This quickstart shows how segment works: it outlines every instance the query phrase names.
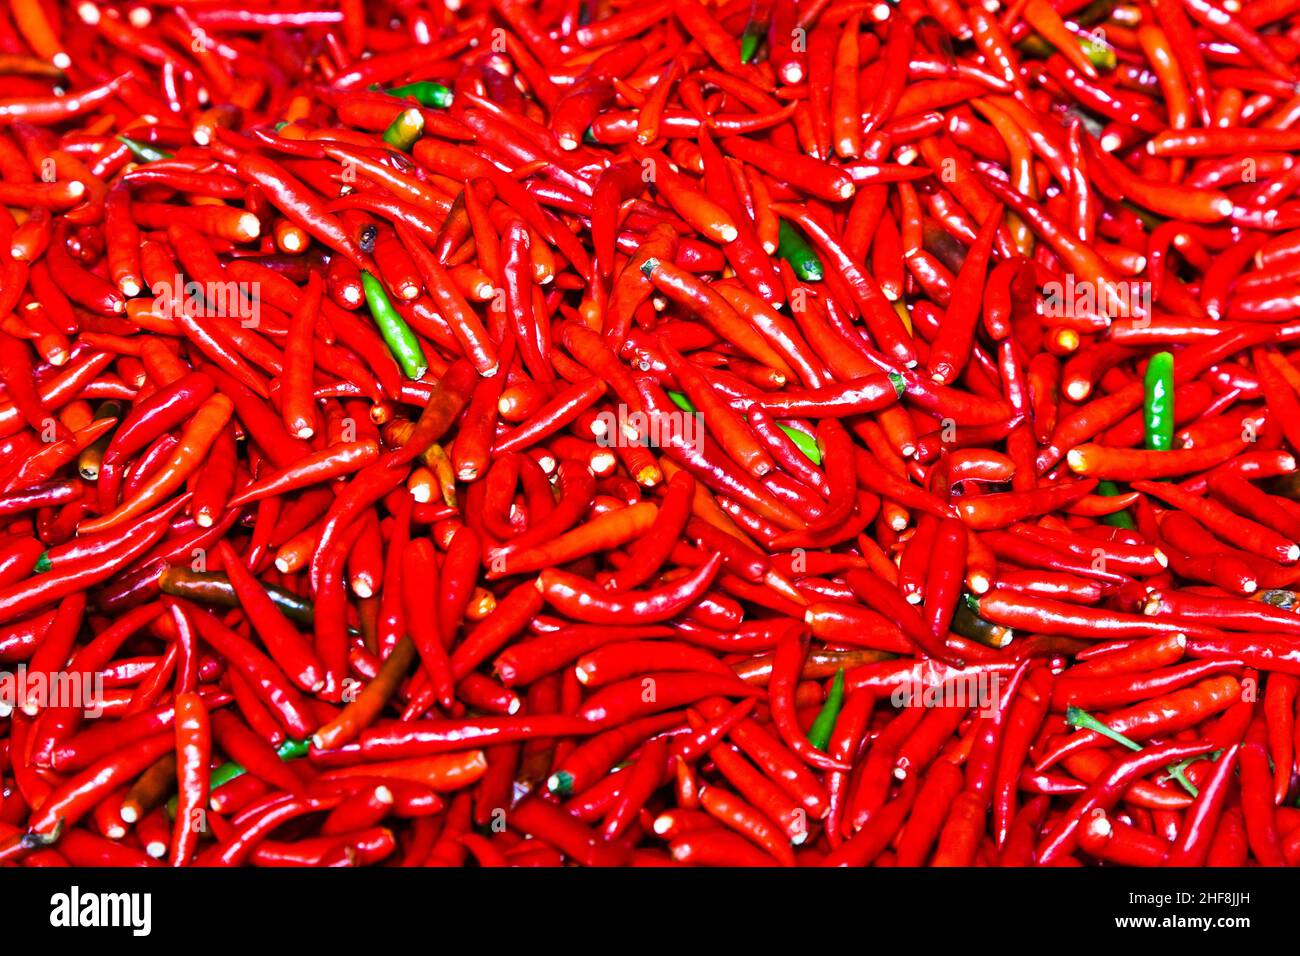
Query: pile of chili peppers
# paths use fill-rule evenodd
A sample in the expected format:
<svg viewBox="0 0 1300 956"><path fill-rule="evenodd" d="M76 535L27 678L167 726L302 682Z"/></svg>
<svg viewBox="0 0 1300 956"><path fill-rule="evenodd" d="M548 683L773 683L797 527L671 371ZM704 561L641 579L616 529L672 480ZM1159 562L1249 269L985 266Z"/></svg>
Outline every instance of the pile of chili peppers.
<svg viewBox="0 0 1300 956"><path fill-rule="evenodd" d="M1271 865L1300 864L1296 712L1300 673L1300 351L1300 3L1295 0L721 0L606 0L2 2L0 25L0 863L11 866Z"/></svg>

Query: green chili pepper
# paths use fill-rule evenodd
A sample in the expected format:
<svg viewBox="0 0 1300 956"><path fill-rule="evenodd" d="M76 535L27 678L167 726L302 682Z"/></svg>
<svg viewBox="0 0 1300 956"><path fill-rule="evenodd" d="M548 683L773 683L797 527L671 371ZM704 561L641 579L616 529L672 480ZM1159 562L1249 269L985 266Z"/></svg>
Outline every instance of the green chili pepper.
<svg viewBox="0 0 1300 956"><path fill-rule="evenodd" d="M819 281L823 279L824 273L822 262L804 236L793 225L782 219L779 223L779 237L777 256L786 260L801 281Z"/></svg>
<svg viewBox="0 0 1300 956"><path fill-rule="evenodd" d="M389 95L400 98L411 97L423 106L438 108L447 108L451 106L454 98L452 91L444 85L430 81L421 81L393 88L383 91Z"/></svg>
<svg viewBox="0 0 1300 956"><path fill-rule="evenodd" d="M821 451L817 444L816 439L799 429L784 425L778 425L782 430L811 462L818 465L822 463Z"/></svg>
<svg viewBox="0 0 1300 956"><path fill-rule="evenodd" d="M310 739L296 740L289 739L284 741L277 749L277 753L282 760L296 759L300 759L307 756L310 746Z"/></svg>
<svg viewBox="0 0 1300 956"><path fill-rule="evenodd" d="M147 163L172 158L174 154L121 135L115 137L128 148L135 158L141 162Z"/></svg>
<svg viewBox="0 0 1300 956"><path fill-rule="evenodd" d="M419 379L427 370L428 366L419 342L412 330L392 305L381 282L368 272L362 272L361 276L367 302L372 316L378 325L382 336L406 376L411 379Z"/></svg>
<svg viewBox="0 0 1300 956"><path fill-rule="evenodd" d="M1101 522L1110 526L1125 529L1135 529L1135 524L1127 509L1107 515L1101 517ZM1097 494L1105 496L1117 496L1123 492L1115 482L1108 480L1101 480L1095 489Z"/></svg>
<svg viewBox="0 0 1300 956"><path fill-rule="evenodd" d="M831 687L821 710L808 730L807 737L810 743L819 750L825 751L829 744L839 715L843 705L845 693L845 681L843 669L839 669L834 676Z"/></svg>
<svg viewBox="0 0 1300 956"><path fill-rule="evenodd" d="M1146 448L1154 450L1169 450L1173 445L1174 422L1173 372L1174 358L1170 352L1158 352L1150 358L1144 377L1145 389L1144 414Z"/></svg>
<svg viewBox="0 0 1300 956"><path fill-rule="evenodd" d="M679 392L668 390L667 394L671 401L682 410L688 413L694 414L696 410L693 404L685 395Z"/></svg>
<svg viewBox="0 0 1300 956"><path fill-rule="evenodd" d="M741 62L747 64L753 61L768 29L768 24L752 19L747 23L741 38L741 51L740 56Z"/></svg>
<svg viewBox="0 0 1300 956"><path fill-rule="evenodd" d="M385 131L382 138L387 144L404 152L410 152L414 145L421 137L424 131L424 117L418 110L412 108L401 111L394 119Z"/></svg>
<svg viewBox="0 0 1300 956"><path fill-rule="evenodd" d="M226 762L212 771L210 781L210 790L214 790L228 782L245 774L247 770L241 765L234 762Z"/></svg>

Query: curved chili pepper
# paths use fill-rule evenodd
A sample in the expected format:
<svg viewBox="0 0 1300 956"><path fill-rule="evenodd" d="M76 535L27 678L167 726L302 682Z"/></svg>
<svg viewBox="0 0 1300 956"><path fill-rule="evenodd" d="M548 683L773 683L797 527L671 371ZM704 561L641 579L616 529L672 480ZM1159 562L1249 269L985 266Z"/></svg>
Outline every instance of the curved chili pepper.
<svg viewBox="0 0 1300 956"><path fill-rule="evenodd" d="M675 582L651 591L629 592L625 595L603 593L589 582L569 573L551 569L544 570L535 584L545 600L572 619L593 624L616 624L623 620L634 619L649 623L670 619L695 602L713 582L721 563L721 555L714 555L704 565Z"/></svg>
<svg viewBox="0 0 1300 956"><path fill-rule="evenodd" d="M812 766L826 771L847 771L849 767L836 761L814 746L799 727L795 716L794 687L802 668L805 643L799 631L792 631L777 644L772 674L768 687L768 696L774 724L781 737L794 753Z"/></svg>

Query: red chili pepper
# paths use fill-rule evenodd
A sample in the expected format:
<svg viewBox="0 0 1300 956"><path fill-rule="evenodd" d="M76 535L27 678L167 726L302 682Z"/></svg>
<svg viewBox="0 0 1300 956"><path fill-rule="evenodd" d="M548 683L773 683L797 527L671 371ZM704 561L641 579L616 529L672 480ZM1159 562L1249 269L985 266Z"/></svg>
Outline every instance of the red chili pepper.
<svg viewBox="0 0 1300 956"><path fill-rule="evenodd" d="M218 554L231 584L248 619L261 638L271 656L299 687L306 691L315 692L323 687L324 678L320 664L311 648L275 607L267 593L253 577L226 541L218 543Z"/></svg>
<svg viewBox="0 0 1300 956"><path fill-rule="evenodd" d="M208 712L202 698L192 693L181 693L176 696L176 717L175 724L179 799L176 812L176 826L171 846L169 863L174 866L181 866L189 862L197 845L209 792L209 777L211 745L211 733Z"/></svg>
<svg viewBox="0 0 1300 956"><path fill-rule="evenodd" d="M178 601L198 628L203 640L210 645L256 689L263 700L274 711L286 730L298 737L310 735L313 725L300 697L274 663L249 642L228 628L210 614L184 601Z"/></svg>
<svg viewBox="0 0 1300 956"><path fill-rule="evenodd" d="M1069 853L1076 844L1082 822L1095 811L1108 809L1121 798L1126 785L1158 767L1207 752L1212 745L1201 743L1187 744L1173 742L1150 747L1134 755L1117 758L1106 772L1095 780L1039 844L1035 854L1038 864L1051 864L1063 854Z"/></svg>
<svg viewBox="0 0 1300 956"><path fill-rule="evenodd" d="M899 866L920 866L925 864L953 801L962 788L962 774L960 769L948 761L941 761L932 767L918 791L912 814L900 831L896 846Z"/></svg>
<svg viewBox="0 0 1300 956"><path fill-rule="evenodd" d="M1069 634L1080 637L1108 638L1142 637L1156 632L1165 633L1208 634L1213 630L1184 622L1164 621L1131 614L1077 606L1055 601L994 590L983 595L977 600L978 614L994 622L1039 633Z"/></svg>
<svg viewBox="0 0 1300 956"><path fill-rule="evenodd" d="M1094 813L1088 817L1080 828L1078 836L1079 846L1091 856L1106 862L1124 866L1161 866L1171 851L1169 842L1163 838L1110 818L1103 813Z"/></svg>
<svg viewBox="0 0 1300 956"><path fill-rule="evenodd" d="M1051 672L1044 667L1029 673L1021 684L1016 698L1011 704L1005 719L1005 726L993 770L992 789L992 805L994 836L1000 847L1006 845L1017 810L1017 792L1020 771L1047 714L1054 687Z"/></svg>
<svg viewBox="0 0 1300 956"><path fill-rule="evenodd" d="M696 570L678 580L656 590L615 595L604 594L592 584L566 572L550 569L544 570L537 580L537 587L546 601L569 618L587 623L612 625L624 620L636 620L648 623L670 619L697 601L713 581L721 564L721 557L716 555Z"/></svg>
<svg viewBox="0 0 1300 956"><path fill-rule="evenodd" d="M601 831L606 840L617 840L626 830L661 782L668 745L663 737L654 737L642 748L639 756L628 773L626 782L620 791L618 799L607 814Z"/></svg>
<svg viewBox="0 0 1300 956"><path fill-rule="evenodd" d="M409 542L403 556L401 576L403 607L408 629L432 686L436 700L442 708L449 709L452 705L454 694L451 665L430 597L437 592L438 571L431 542L423 537Z"/></svg>
<svg viewBox="0 0 1300 956"><path fill-rule="evenodd" d="M1189 494L1176 487L1167 487L1162 484L1142 481L1134 483L1134 489L1156 496L1201 522L1212 532L1252 553L1283 563L1294 563L1300 556L1300 545L1255 522L1234 514L1222 505Z"/></svg>
<svg viewBox="0 0 1300 956"><path fill-rule="evenodd" d="M130 498L104 517L82 523L81 530L86 533L109 529L152 508L183 483L199 466L233 413L233 405L225 396L217 395L208 399L199 408L183 433L180 441L167 464Z"/></svg>
<svg viewBox="0 0 1300 956"><path fill-rule="evenodd" d="M1064 675L1054 688L1052 700L1057 710L1072 706L1089 709L1127 704L1189 685L1214 674L1235 669L1239 666L1236 661L1199 661L1158 670L1133 674L1120 674L1107 677L1073 679Z"/></svg>
<svg viewBox="0 0 1300 956"><path fill-rule="evenodd" d="M827 0L714 8L672 0L611 12L561 4L397 10L154 8L154 26L89 6L74 25L25 0L0 22L0 201L0 237L11 249L0 282L0 658L37 674L103 674L104 721L24 693L0 743L0 858L32 865L139 864L159 854L184 864L323 865L802 864L1125 865L1293 863L1294 692L1300 645L1291 592L1300 574L1296 265L1300 260L1293 3L1267 0L1241 10L1155 0L1145 19L1030 0L993 16L936 0L878 19ZM1151 356L1172 354L1173 447L1144 448ZM177 777L188 805L235 763L246 771L208 794L213 842L199 847L193 817L168 827L164 792ZM877 700L939 697L966 681L1012 689L993 706L884 707ZM574 791L562 807L511 793L541 779ZM1152 746L1118 759L1095 720ZM364 314L364 272L392 299ZM467 53L499 25L488 60ZM825 693L840 670L849 700Z"/></svg>
<svg viewBox="0 0 1300 956"><path fill-rule="evenodd" d="M751 696L759 693L736 679L708 673L651 672L640 677L617 682L602 688L585 701L578 713L583 719L594 722L616 724L641 715L654 713L714 696Z"/></svg>
<svg viewBox="0 0 1300 956"><path fill-rule="evenodd" d="M45 835L57 833L59 829L71 827L90 812L105 795L142 772L162 755L174 748L175 741L172 735L160 735L142 739L106 757L72 778L50 793L28 824L30 833Z"/></svg>
<svg viewBox="0 0 1300 956"><path fill-rule="evenodd" d="M538 798L524 800L510 811L510 820L523 831L554 846L575 862L585 866L613 866L621 864L626 859L626 852L617 844L606 843L593 832L563 811L553 807Z"/></svg>
<svg viewBox="0 0 1300 956"><path fill-rule="evenodd" d="M12 621L76 591L82 590L107 578L121 570L151 547L165 532L170 521L187 500L183 497L172 501L141 519L124 532L96 541L94 546L70 555L68 560L36 578L17 583L0 590L0 623Z"/></svg>
<svg viewBox="0 0 1300 956"><path fill-rule="evenodd" d="M868 823L837 849L822 859L821 866L866 866L876 859L886 847L905 820L913 805L917 794L917 786L911 781L905 781L899 793L875 814Z"/></svg>
<svg viewBox="0 0 1300 956"><path fill-rule="evenodd" d="M240 177L251 183L255 183L287 217L326 245L349 258L360 267L364 267L364 258L337 218L325 211L323 203L307 186L270 158L245 153L238 161L237 170Z"/></svg>
<svg viewBox="0 0 1300 956"><path fill-rule="evenodd" d="M1235 743L1218 756L1213 773L1201 786L1197 801L1189 811L1180 828L1178 839L1165 858L1165 866L1202 866L1211 849L1211 843L1225 803L1241 745Z"/></svg>
<svg viewBox="0 0 1300 956"><path fill-rule="evenodd" d="M1102 722L1114 732L1131 737L1150 738L1175 730L1193 726L1205 718L1223 711L1239 697L1241 684L1234 676L1211 677L1194 686L1146 700L1142 703L1108 714ZM1043 771L1068 754L1099 744L1104 737L1096 730L1082 730L1077 733L1056 741L1037 761L1036 768Z"/></svg>

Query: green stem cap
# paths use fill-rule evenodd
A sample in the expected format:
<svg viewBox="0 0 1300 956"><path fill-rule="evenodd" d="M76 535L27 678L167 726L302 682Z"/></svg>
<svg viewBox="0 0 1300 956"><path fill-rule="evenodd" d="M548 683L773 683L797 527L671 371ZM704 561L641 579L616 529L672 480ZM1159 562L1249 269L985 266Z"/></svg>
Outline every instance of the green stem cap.
<svg viewBox="0 0 1300 956"><path fill-rule="evenodd" d="M1102 735L1115 742L1132 750L1137 751L1142 749L1141 745L1114 730L1082 709L1072 705L1067 710L1067 724L1073 727L1091 730Z"/></svg>

